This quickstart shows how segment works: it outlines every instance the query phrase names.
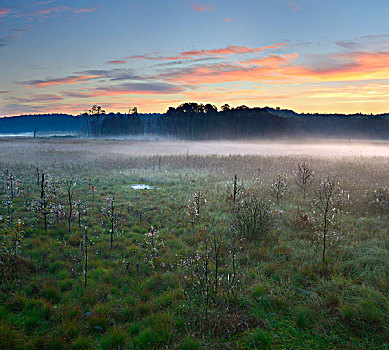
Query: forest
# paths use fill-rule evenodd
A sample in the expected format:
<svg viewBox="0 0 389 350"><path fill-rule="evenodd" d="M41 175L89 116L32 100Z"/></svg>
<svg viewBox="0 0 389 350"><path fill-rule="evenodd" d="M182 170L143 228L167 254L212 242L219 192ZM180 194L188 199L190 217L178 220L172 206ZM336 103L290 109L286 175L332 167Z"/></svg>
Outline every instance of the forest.
<svg viewBox="0 0 389 350"><path fill-rule="evenodd" d="M315 136L345 138L388 139L389 131L389 118L388 114L376 115L355 114L351 115L333 114L298 114L288 110L256 107L252 108L243 105L234 108L225 103L219 111L216 106L210 104L184 103L176 107L171 107L163 114L140 114L136 107L131 108L127 114L117 113L107 113L101 107L96 105L78 116L62 115L40 115L0 118L0 133L11 133L32 132L36 129L38 135L47 132L71 131L80 136L102 137L109 136L133 136L152 135L167 138L192 140L227 139L265 138L284 137L311 137Z"/></svg>

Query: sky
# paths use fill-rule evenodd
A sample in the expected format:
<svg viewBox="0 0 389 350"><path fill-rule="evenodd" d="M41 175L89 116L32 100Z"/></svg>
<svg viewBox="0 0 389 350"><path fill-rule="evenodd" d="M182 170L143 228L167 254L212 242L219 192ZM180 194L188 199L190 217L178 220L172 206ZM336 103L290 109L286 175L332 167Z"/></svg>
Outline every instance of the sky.
<svg viewBox="0 0 389 350"><path fill-rule="evenodd" d="M0 0L0 116L39 113L65 113L78 114L96 104L101 106L108 112L127 112L129 107L136 106L141 113L165 112L169 106L176 106L184 102L212 103L219 107L226 103L232 106L282 107L300 112L341 113L389 113L389 0L207 0L203 1L171 0L79 0L75 1L53 0L32 1L20 0Z"/></svg>

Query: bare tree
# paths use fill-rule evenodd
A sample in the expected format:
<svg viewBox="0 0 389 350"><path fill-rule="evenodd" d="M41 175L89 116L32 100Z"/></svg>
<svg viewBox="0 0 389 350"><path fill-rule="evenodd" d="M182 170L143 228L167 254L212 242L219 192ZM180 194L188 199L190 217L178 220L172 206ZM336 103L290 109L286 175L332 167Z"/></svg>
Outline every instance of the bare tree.
<svg viewBox="0 0 389 350"><path fill-rule="evenodd" d="M67 200L68 211L67 215L68 223L68 232L70 236L71 227L71 223L73 216L73 212L75 208L76 204L74 201L74 189L76 185L76 183L72 180L66 180L64 184L66 192Z"/></svg>
<svg viewBox="0 0 389 350"><path fill-rule="evenodd" d="M237 203L242 197L244 190L243 181L239 183L237 175L234 175L234 179L231 185L230 182L227 186L227 191L228 195L227 200L232 200L233 206L234 207L235 207Z"/></svg>
<svg viewBox="0 0 389 350"><path fill-rule="evenodd" d="M88 230L86 226L84 227L83 236L83 247L85 251L84 252L84 283L85 289L87 286L87 281L88 263Z"/></svg>
<svg viewBox="0 0 389 350"><path fill-rule="evenodd" d="M188 214L190 222L191 222L193 226L194 224L200 216L202 212L203 205L205 205L207 201L205 195L202 191L198 191L191 195L191 196L189 200L188 207Z"/></svg>
<svg viewBox="0 0 389 350"><path fill-rule="evenodd" d="M278 207L280 200L280 199L284 197L287 193L289 189L287 182L288 178L286 174L282 173L283 174L278 174L276 181L271 185L271 193L276 199L276 203Z"/></svg>
<svg viewBox="0 0 389 350"><path fill-rule="evenodd" d="M296 185L300 188L303 193L303 197L305 200L306 196L306 193L310 186L311 186L314 179L314 171L308 167L307 163L308 162L304 161L302 163L298 163L297 168L298 168L296 173L295 174L295 179Z"/></svg>
<svg viewBox="0 0 389 350"><path fill-rule="evenodd" d="M20 184L20 180L16 178L12 172L7 169L3 171L2 178L4 192L4 196L3 203L4 205L7 209L8 216L10 216L11 210L13 206L13 202L14 198L19 196L23 193L22 192Z"/></svg>
<svg viewBox="0 0 389 350"><path fill-rule="evenodd" d="M40 193L39 197L33 199L30 209L34 212L35 217L43 220L44 226L45 231L47 231L48 223L63 216L63 209L61 205L58 200L58 196L61 186L59 182L52 179L49 175L42 172L41 174L40 189Z"/></svg>
<svg viewBox="0 0 389 350"><path fill-rule="evenodd" d="M77 217L78 221L78 225L81 230L81 220L82 218L87 216L88 207L86 203L82 202L81 200L77 200L75 203L76 213L75 213Z"/></svg>
<svg viewBox="0 0 389 350"><path fill-rule="evenodd" d="M106 218L107 219L110 226L110 256L113 249L113 236L119 222L120 217L115 204L115 199L112 195L112 197L106 197L104 198L105 202L105 204L101 209L101 210L103 214Z"/></svg>
<svg viewBox="0 0 389 350"><path fill-rule="evenodd" d="M313 206L317 210L313 213L317 215L317 219L321 233L323 246L322 257L323 264L325 264L325 256L326 252L328 235L331 229L335 227L336 222L335 219L336 215L341 215L343 207L346 201L349 200L349 196L347 192L341 189L339 182L336 178L329 176L322 181L317 189L314 191L315 197L313 201Z"/></svg>

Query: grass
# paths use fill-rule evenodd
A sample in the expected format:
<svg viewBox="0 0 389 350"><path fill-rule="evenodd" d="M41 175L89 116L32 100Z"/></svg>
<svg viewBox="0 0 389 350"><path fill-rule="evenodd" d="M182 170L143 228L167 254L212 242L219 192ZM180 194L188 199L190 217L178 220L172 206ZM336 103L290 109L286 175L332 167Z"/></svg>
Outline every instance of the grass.
<svg viewBox="0 0 389 350"><path fill-rule="evenodd" d="M384 157L334 158L305 157L316 176L314 189L320 179L328 174L335 175L349 192L352 200L336 229L337 236L330 237L325 266L321 260L321 241L314 222L311 203L313 191L304 200L293 180L293 174L302 158L291 156L237 156L163 155L159 166L159 156L149 155L104 154L101 141L80 142L73 147L61 141L42 140L25 147L24 141L0 144L3 157L0 168L12 170L23 186L23 195L15 199L11 219L23 219L25 232L21 256L2 256L0 295L0 348L9 349L281 349L323 349L334 348L357 349L386 349L389 341L389 255L388 214L370 207L369 196L376 188L387 186L389 159ZM33 198L39 196L34 164L59 179L72 177L76 184L74 197L88 204L87 224L88 228L88 284L84 286L84 252L81 248L83 233L75 219L68 235L66 217L50 224L47 232L28 208ZM267 203L272 216L272 225L259 235L239 236L239 249L236 254L234 275L231 251L237 241L231 226L233 216L227 188L235 173ZM114 196L120 216L110 255L110 230L100 210L106 196ZM279 173L289 174L289 191L276 207L269 187ZM191 224L188 214L188 200L195 191L202 191L208 199L198 220ZM150 255L154 247L145 241L151 226L158 230L159 240L154 258ZM145 183L161 189L136 191L122 186L135 183ZM204 280L201 270L203 260L209 263L209 280ZM93 177L96 194L89 192L87 176ZM215 251L219 252L218 281L216 285ZM1 206L0 216L7 217L6 209ZM66 197L60 193L59 200L65 205ZM298 210L307 214L307 219L302 220ZM256 180L259 176L263 182L260 186Z"/></svg>

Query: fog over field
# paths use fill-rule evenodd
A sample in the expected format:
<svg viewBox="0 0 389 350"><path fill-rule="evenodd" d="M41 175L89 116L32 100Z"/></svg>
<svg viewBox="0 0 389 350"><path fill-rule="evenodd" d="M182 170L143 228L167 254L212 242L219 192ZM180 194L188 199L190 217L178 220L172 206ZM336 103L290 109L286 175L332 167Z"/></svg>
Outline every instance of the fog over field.
<svg viewBox="0 0 389 350"><path fill-rule="evenodd" d="M84 138L0 138L0 306L0 349L272 349L387 349L389 310L388 294L389 276L389 192L388 183L389 161L389 142L368 140L328 139L280 139L228 141L199 141Z"/></svg>
<svg viewBox="0 0 389 350"><path fill-rule="evenodd" d="M11 139L5 138L0 140L0 149L2 157L6 158L10 156L14 158L27 152L31 155L31 161L36 157L37 161L44 153L52 151L67 154L82 154L89 157L110 156L132 156L165 155L218 155L222 156L235 155L287 156L297 156L333 158L344 157L389 157L389 142L385 141L352 140L316 139L303 139L234 141L192 141L162 140L146 141L135 140L89 139Z"/></svg>

